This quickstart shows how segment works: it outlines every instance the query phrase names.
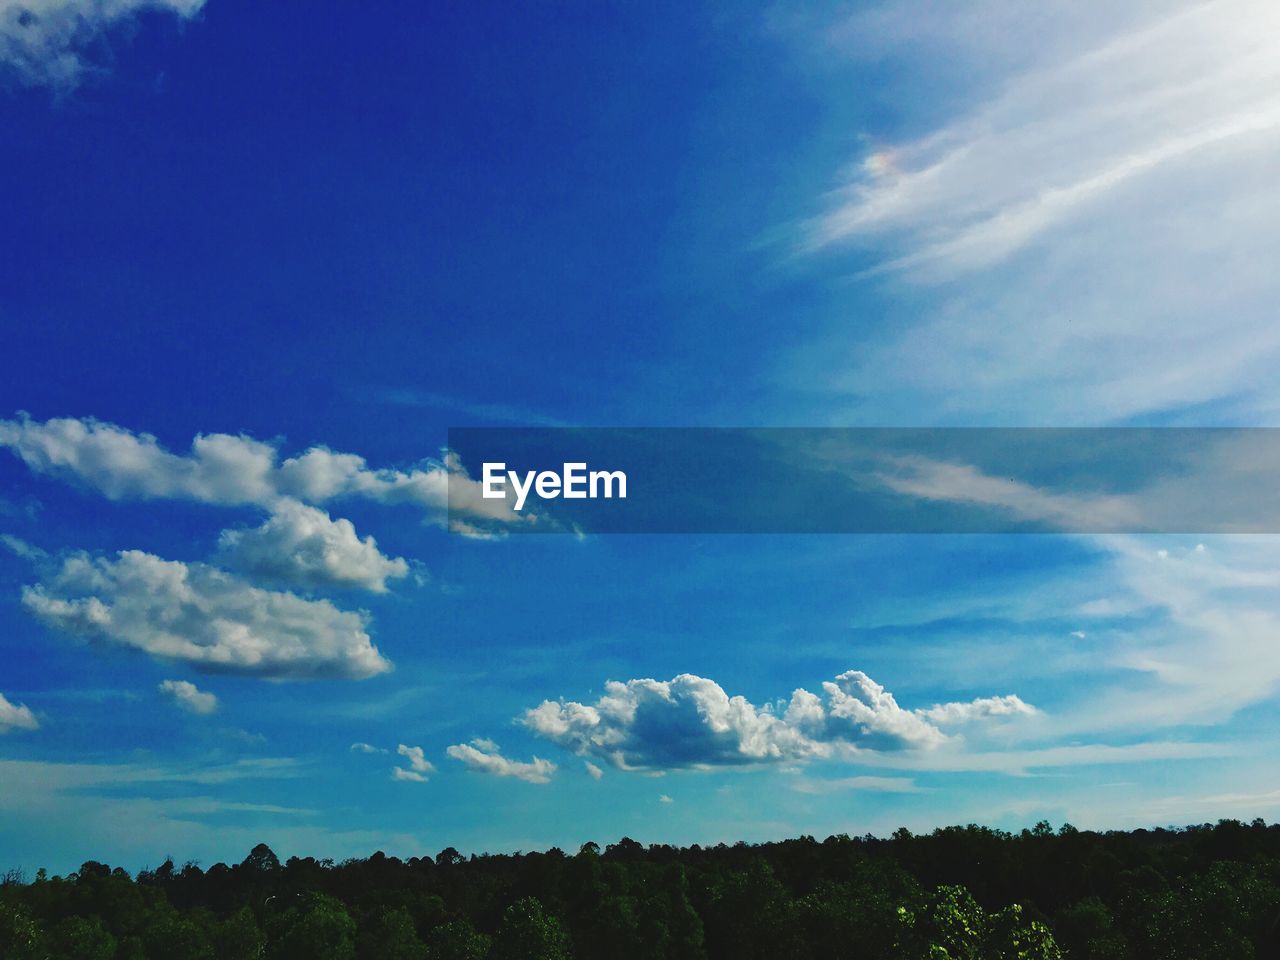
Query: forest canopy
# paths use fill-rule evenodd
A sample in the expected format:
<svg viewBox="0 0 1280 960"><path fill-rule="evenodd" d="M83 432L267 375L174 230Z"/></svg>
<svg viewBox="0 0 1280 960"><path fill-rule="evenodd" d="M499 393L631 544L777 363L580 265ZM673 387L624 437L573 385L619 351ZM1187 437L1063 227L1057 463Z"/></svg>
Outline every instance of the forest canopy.
<svg viewBox="0 0 1280 960"><path fill-rule="evenodd" d="M1242 960L1280 956L1280 826L1227 820L1214 825L1099 833L1042 823L1016 834L972 825L914 835L903 828L888 838L839 836L708 847L644 846L628 837L602 848L589 841L572 855L560 850L465 857L453 848L404 860L381 853L342 862L293 857L283 862L263 843L238 864L176 865L171 859L136 874L91 860L66 877L8 872L0 886L0 957L4 960L434 960L698 960L831 957L954 960L1113 960Z"/></svg>

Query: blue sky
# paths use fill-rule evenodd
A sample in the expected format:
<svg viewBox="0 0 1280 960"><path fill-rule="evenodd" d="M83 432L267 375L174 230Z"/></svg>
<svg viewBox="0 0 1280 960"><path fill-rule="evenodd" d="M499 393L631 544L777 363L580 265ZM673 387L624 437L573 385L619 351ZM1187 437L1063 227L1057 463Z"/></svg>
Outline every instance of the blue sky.
<svg viewBox="0 0 1280 960"><path fill-rule="evenodd" d="M90 857L135 868L164 859L237 860L263 839L284 856L567 848L586 841L713 842L981 822L1016 828L1044 818L1095 828L1276 815L1280 607L1270 537L467 537L442 529L449 426L1277 425L1275 324L1280 82L1276 13L1263 1L1022 4L992 0L924 12L917 4L382 6L375 12L214 0L0 0L0 223L0 857L0 863L67 871Z"/></svg>

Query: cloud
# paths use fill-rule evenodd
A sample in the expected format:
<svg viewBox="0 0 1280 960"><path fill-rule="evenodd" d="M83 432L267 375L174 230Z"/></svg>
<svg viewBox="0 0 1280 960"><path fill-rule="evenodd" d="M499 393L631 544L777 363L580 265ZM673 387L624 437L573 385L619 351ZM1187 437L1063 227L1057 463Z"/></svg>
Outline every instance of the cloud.
<svg viewBox="0 0 1280 960"><path fill-rule="evenodd" d="M530 762L513 761L502 756L497 745L489 740L477 739L468 744L460 744L447 747L446 754L463 763L471 770L501 777L511 777L535 784L547 784L557 768L554 763L535 756Z"/></svg>
<svg viewBox="0 0 1280 960"><path fill-rule="evenodd" d="M794 791L805 794L820 795L849 791L879 792L886 793L914 793L920 791L911 778L872 776L865 775L832 779L821 779L806 777L795 778L789 785Z"/></svg>
<svg viewBox="0 0 1280 960"><path fill-rule="evenodd" d="M671 804L675 802L669 795L663 794L658 797L658 802L664 804Z"/></svg>
<svg viewBox="0 0 1280 960"><path fill-rule="evenodd" d="M1164 411L1194 416L1198 404L1220 403L1244 423L1280 411L1280 393L1269 373L1280 359L1280 338L1269 311L1280 287L1257 253L1280 244L1280 205L1269 173L1280 159L1280 13L1266 0L1113 4L1121 14L1057 0L1019 10L1007 0L979 0L958 13L923 16L909 1L877 4L841 34L851 64L882 58L877 75L911 78L884 94L905 99L960 58L997 75L946 85L947 114L921 129L917 104L910 104L916 137L885 143L870 129L848 175L800 231L799 246L832 262L849 256L874 284L857 284L858 296L911 297L913 321L853 337L844 322L797 354L792 376L811 387L817 377L858 404L860 414L873 420L918 419L921 409L953 423L991 417L1008 424L1010 410L1036 423L1107 423ZM830 39L809 41L830 62ZM841 315L867 308L859 298Z"/></svg>
<svg viewBox="0 0 1280 960"><path fill-rule="evenodd" d="M965 463L946 462L920 456L899 456L886 459L886 468L878 474L878 480L893 491L922 499L1000 508L1021 519L1044 520L1064 529L1136 528L1145 518L1133 496L1097 494L1085 495L1049 491L1010 478L993 476Z"/></svg>
<svg viewBox="0 0 1280 960"><path fill-rule="evenodd" d="M419 746L412 746L400 744L397 749L397 753L408 761L408 768L399 767L393 768L392 776L396 781L427 782L429 774L435 772L435 767L425 757L424 750Z"/></svg>
<svg viewBox="0 0 1280 960"><path fill-rule="evenodd" d="M327 601L304 599L293 594L257 588L230 574L204 564L169 561L141 551L122 551L112 558L73 554L37 585L24 588L22 598L25 608L49 627L71 635L138 650L163 660L184 663L203 671L235 673L277 680L328 679L363 679L391 670L391 664L379 653L368 635L364 615L340 610Z"/></svg>
<svg viewBox="0 0 1280 960"><path fill-rule="evenodd" d="M367 743L361 742L357 742L350 746L349 751L366 754L385 754L389 752L385 749Z"/></svg>
<svg viewBox="0 0 1280 960"><path fill-rule="evenodd" d="M14 704L7 700L4 695L0 693L0 734L4 734L16 729L21 730L35 730L39 728L39 723L30 709L23 704Z"/></svg>
<svg viewBox="0 0 1280 960"><path fill-rule="evenodd" d="M219 539L218 559L222 564L258 579L290 586L356 588L382 593L387 591L386 580L404 578L409 572L409 563L401 558L388 558L380 552L373 537L360 538L349 519L333 519L324 511L287 498L275 504L271 516L257 528L224 530Z"/></svg>
<svg viewBox="0 0 1280 960"><path fill-rule="evenodd" d="M1191 154L1231 139L1273 130L1280 125L1280 74L1273 61L1278 48L1274 37L1257 35L1277 25L1273 10L1255 0L1229 0L1176 9L1053 65L1022 75L1013 87L971 116L920 140L869 154L859 175L839 193L837 203L811 225L811 243L822 246L873 234L903 234L907 252L887 266L898 268L929 264L935 269L957 272L998 262L1113 192Z"/></svg>
<svg viewBox="0 0 1280 960"><path fill-rule="evenodd" d="M603 769L590 761L584 761L584 765L587 773L592 779L599 780L603 777Z"/></svg>
<svg viewBox="0 0 1280 960"><path fill-rule="evenodd" d="M181 709L199 715L208 715L217 711L219 704L218 698L213 694L201 691L190 681L164 680L158 686L159 692Z"/></svg>
<svg viewBox="0 0 1280 960"><path fill-rule="evenodd" d="M1036 713L1035 709L1015 695L982 698L966 703L953 703L941 704L919 711L920 715L932 722L946 726L956 726L981 720L1019 716L1026 716Z"/></svg>
<svg viewBox="0 0 1280 960"><path fill-rule="evenodd" d="M186 456L165 451L154 437L89 418L56 418L40 423L21 413L15 420L0 420L0 446L8 447L35 472L77 482L114 500L177 499L227 506L254 505L271 511L289 508L280 501L294 500L316 505L345 498L358 498L389 505L407 504L423 510L426 522L439 526L447 525L451 491L455 518L469 530L483 531L487 525L531 521L512 510L504 500L483 499L481 484L469 477L456 457L424 461L408 471L370 468L362 457L315 445L296 457L280 460L276 447L243 435L205 434L196 436Z"/></svg>
<svg viewBox="0 0 1280 960"><path fill-rule="evenodd" d="M165 12L182 19L191 19L202 7L205 0L0 0L0 63L8 68L26 85L66 89L76 86L93 67L85 58L85 52L101 35L147 11Z"/></svg>
<svg viewBox="0 0 1280 960"><path fill-rule="evenodd" d="M824 697L798 688L786 704L755 706L741 696L730 697L715 681L685 673L668 682L649 679L607 682L604 695L593 704L549 700L525 712L520 721L536 734L578 754L602 759L621 770L661 770L686 767L704 768L850 756L867 751L928 750L953 739L941 727L962 723L1030 715L1036 711L1015 696L979 700L964 704L940 704L923 711L900 708L894 696L861 671L849 671L822 685Z"/></svg>
<svg viewBox="0 0 1280 960"><path fill-rule="evenodd" d="M46 551L16 536L8 534L0 534L0 546L3 546L19 558L33 562L46 559L48 555Z"/></svg>

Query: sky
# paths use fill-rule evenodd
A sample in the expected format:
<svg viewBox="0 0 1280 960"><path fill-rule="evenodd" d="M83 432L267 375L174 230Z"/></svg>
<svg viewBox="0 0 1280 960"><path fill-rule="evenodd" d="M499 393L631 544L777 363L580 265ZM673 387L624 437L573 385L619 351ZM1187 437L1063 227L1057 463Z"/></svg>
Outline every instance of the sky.
<svg viewBox="0 0 1280 960"><path fill-rule="evenodd" d="M474 479L446 446L451 426L1280 426L1280 284L1268 253L1280 247L1280 11L1264 0L914 3L379 5L376 11L227 0L0 0L0 628L0 865L68 872L89 858L134 870L164 859L237 862L264 840L282 857L531 850L617 841L712 843L980 823L1016 830L1042 819L1101 829L1279 816L1280 545L1261 535L505 535L503 509L448 530L446 488ZM1023 489L1018 509L1050 509L1052 496Z"/></svg>

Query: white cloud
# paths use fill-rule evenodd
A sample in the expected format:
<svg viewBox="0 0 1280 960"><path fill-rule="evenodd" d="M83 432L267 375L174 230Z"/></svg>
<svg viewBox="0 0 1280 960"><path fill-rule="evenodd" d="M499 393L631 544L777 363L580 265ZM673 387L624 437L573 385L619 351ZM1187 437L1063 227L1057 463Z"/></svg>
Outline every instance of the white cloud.
<svg viewBox="0 0 1280 960"><path fill-rule="evenodd" d="M1062 529L1119 529L1136 527L1145 518L1132 497L1116 495L1082 495L1048 491L1010 478L992 476L968 464L941 461L919 456L886 457L886 467L876 476L879 481L896 492L924 499L999 508L1021 519L1047 521Z"/></svg>
<svg viewBox="0 0 1280 960"><path fill-rule="evenodd" d="M368 754L385 754L389 752L386 749L377 747L373 745L363 742L352 743L349 749L353 752Z"/></svg>
<svg viewBox="0 0 1280 960"><path fill-rule="evenodd" d="M940 704L921 711L920 715L933 722L942 725L960 725L980 720L1032 715L1036 710L1015 695L997 697L982 698L966 703L954 703Z"/></svg>
<svg viewBox="0 0 1280 960"><path fill-rule="evenodd" d="M675 802L669 795L663 794L658 797L658 802L664 804L671 804Z"/></svg>
<svg viewBox="0 0 1280 960"><path fill-rule="evenodd" d="M364 589L378 593L387 592L386 580L404 578L409 572L409 563L401 558L388 558L380 552L373 537L360 538L349 520L332 518L323 510L289 499L276 502L269 518L257 528L224 530L220 537L218 558L222 564L262 580L298 587L339 587Z"/></svg>
<svg viewBox="0 0 1280 960"><path fill-rule="evenodd" d="M23 704L13 704L4 695L0 693L0 735L16 729L23 730L35 730L39 728L39 723L30 709Z"/></svg>
<svg viewBox="0 0 1280 960"><path fill-rule="evenodd" d="M52 628L76 636L140 650L161 659L185 663L202 670L290 680L321 678L363 679L392 669L370 640L363 615L340 610L327 601L305 599L286 592L264 590L208 565L168 561L140 551L121 551L114 559L77 553L64 559L61 567L36 585L23 588L23 603L27 610Z"/></svg>
<svg viewBox="0 0 1280 960"><path fill-rule="evenodd" d="M44 85L63 89L74 87L92 67L83 54L96 38L145 11L162 11L183 19L191 19L202 7L205 0L0 0L0 63L11 69L24 83L34 86Z"/></svg>
<svg viewBox="0 0 1280 960"><path fill-rule="evenodd" d="M909 97L932 62L953 62L959 49L975 63L1000 63L999 74L966 90L954 83L946 89L953 115L906 142L870 144L821 214L806 226L803 243L812 251L857 247L859 268L870 261L886 296L901 298L901 285L919 285L910 313L924 319L851 339L845 323L797 355L793 376L811 385L820 369L833 390L857 399L862 416L918 420L922 410L951 422L993 417L1006 424L1011 410L1035 423L1103 423L1219 402L1243 419L1280 412L1280 392L1270 374L1280 357L1280 338L1270 314L1280 283L1258 252L1280 245L1280 208L1271 173L1280 159L1280 13L1270 0L1119 2L1104 16L1098 4L1051 2L1018 8L1005 0L981 0L952 15L897 1L874 6L873 26L844 31L842 43L897 59L884 95ZM891 77L909 77L899 90Z"/></svg>
<svg viewBox="0 0 1280 960"><path fill-rule="evenodd" d="M460 744L447 747L446 754L463 763L471 770L503 777L512 777L534 784L547 784L557 768L554 763L535 756L530 762L514 761L502 756L497 745L490 740L477 739L468 744Z"/></svg>
<svg viewBox="0 0 1280 960"><path fill-rule="evenodd" d="M218 698L214 694L201 691L191 681L163 680L158 686L159 692L181 709L199 715L208 715L216 712L219 706Z"/></svg>
<svg viewBox="0 0 1280 960"><path fill-rule="evenodd" d="M603 777L603 769L590 761L584 761L584 765L587 773L592 779L599 780Z"/></svg>
<svg viewBox="0 0 1280 960"><path fill-rule="evenodd" d="M33 562L47 558L47 552L14 535L6 534L0 534L0 546L3 546L19 558Z"/></svg>
<svg viewBox="0 0 1280 960"><path fill-rule="evenodd" d="M758 708L741 696L730 697L716 682L685 673L668 682L645 679L606 683L605 694L593 704L550 700L524 713L521 722L536 734L578 754L600 758L621 769L660 770L683 767L707 767L828 758L876 750L932 749L951 739L942 726L1032 714L1035 710L1016 697L990 698L963 704L941 704L925 710L903 710L891 693L859 671L849 671L822 685L825 697L797 688L785 706L768 704Z"/></svg>
<svg viewBox="0 0 1280 960"><path fill-rule="evenodd" d="M435 771L434 765L425 758L424 750L419 746L412 746L400 744L397 749L397 754L405 758L408 763L408 767L397 767L393 769L392 776L396 781L427 782L429 774Z"/></svg>
<svg viewBox="0 0 1280 960"><path fill-rule="evenodd" d="M441 526L447 524L451 485L455 517L468 530L484 531L488 525L532 521L532 516L515 513L504 500L485 500L481 495L481 484L469 477L456 457L423 461L411 470L371 469L362 457L315 446L296 457L279 460L276 447L243 435L217 434L197 435L187 456L167 452L154 437L88 418L56 418L40 423L20 414L15 420L0 420L0 446L8 447L35 472L72 480L115 500L144 499L180 499L220 505L254 505L273 511L286 498L317 505L350 496L390 505L407 504L423 509L426 522Z"/></svg>
<svg viewBox="0 0 1280 960"><path fill-rule="evenodd" d="M852 791L891 793L912 793L920 791L911 778L872 776L863 775L833 779L821 779L806 777L797 777L789 783L791 789L802 794L822 795L839 792Z"/></svg>

